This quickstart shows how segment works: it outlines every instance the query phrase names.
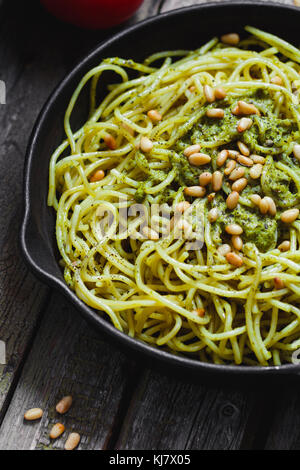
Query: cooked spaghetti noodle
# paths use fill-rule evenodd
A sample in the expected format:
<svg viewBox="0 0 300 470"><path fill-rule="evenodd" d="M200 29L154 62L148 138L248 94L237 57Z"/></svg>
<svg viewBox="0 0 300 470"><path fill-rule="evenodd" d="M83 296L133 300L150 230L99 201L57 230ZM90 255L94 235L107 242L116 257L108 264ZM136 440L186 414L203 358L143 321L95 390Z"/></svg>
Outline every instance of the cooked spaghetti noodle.
<svg viewBox="0 0 300 470"><path fill-rule="evenodd" d="M299 208L300 204L300 115L299 110L300 72L300 51L281 39L251 27L245 28L252 35L243 41L233 34L213 39L196 51L177 50L153 54L142 63L116 58L106 59L84 76L75 91L66 112L64 122L66 138L51 157L48 204L57 211L56 235L66 282L86 304L106 315L117 329L148 344L217 364L274 365L291 362L292 353L300 347L300 286L299 282L300 236ZM90 83L90 117L78 131L72 131L70 118L81 91ZM107 71L116 72L122 83L111 83L102 102L98 98L102 75ZM203 226L201 244L191 243L199 225ZM143 208L143 214L130 210L139 203ZM159 203L162 211L153 214L152 208Z"/></svg>

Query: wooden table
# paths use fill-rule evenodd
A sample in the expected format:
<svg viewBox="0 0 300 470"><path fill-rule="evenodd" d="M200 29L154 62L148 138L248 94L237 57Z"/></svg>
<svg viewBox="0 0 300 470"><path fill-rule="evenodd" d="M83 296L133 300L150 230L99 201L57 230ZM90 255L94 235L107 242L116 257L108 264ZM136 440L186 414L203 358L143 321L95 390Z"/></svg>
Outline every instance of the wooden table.
<svg viewBox="0 0 300 470"><path fill-rule="evenodd" d="M22 175L25 149L31 129L41 107L53 88L78 59L83 54L113 32L85 32L63 24L46 14L37 2L0 1L0 79L6 82L7 103L0 106L1 129L0 134L1 183L0 188L1 207L0 254L0 339L7 343L7 364L0 367L0 449L63 449L65 437L53 443L49 440L49 429L55 421L55 404L63 394L72 394L75 400L72 408L62 419L68 430L75 430L82 435L79 449L256 449L300 449L300 384L289 379L278 382L243 384L221 376L214 382L202 378L196 380L151 368L147 363L132 360L91 328L65 299L36 280L24 264L18 245L18 234L22 211ZM175 8L197 3L202 1L146 0L131 22ZM37 423L23 423L24 410L37 406L45 410L43 418Z"/></svg>

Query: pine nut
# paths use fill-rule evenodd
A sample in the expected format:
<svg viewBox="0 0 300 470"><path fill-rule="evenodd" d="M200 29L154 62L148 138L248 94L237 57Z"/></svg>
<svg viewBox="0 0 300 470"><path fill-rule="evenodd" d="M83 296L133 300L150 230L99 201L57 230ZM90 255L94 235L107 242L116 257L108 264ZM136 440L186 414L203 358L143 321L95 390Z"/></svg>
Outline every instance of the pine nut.
<svg viewBox="0 0 300 470"><path fill-rule="evenodd" d="M258 194L254 194L250 196L250 199L253 203L254 204L259 206L261 199L261 198Z"/></svg>
<svg viewBox="0 0 300 470"><path fill-rule="evenodd" d="M250 115L255 114L260 115L260 113L256 106L252 104L250 104L244 101L239 101L238 104L239 109L241 113L242 114L246 115Z"/></svg>
<svg viewBox="0 0 300 470"><path fill-rule="evenodd" d="M238 163L239 163L244 166L251 167L249 166L253 166L253 160L250 158L243 155L240 155L237 159Z"/></svg>
<svg viewBox="0 0 300 470"><path fill-rule="evenodd" d="M300 146L299 144L295 144L293 148L293 153L296 159L300 161Z"/></svg>
<svg viewBox="0 0 300 470"><path fill-rule="evenodd" d="M241 167L237 167L239 168L234 169L231 173L229 177L230 180L234 181L241 178L245 175L245 169Z"/></svg>
<svg viewBox="0 0 300 470"><path fill-rule="evenodd" d="M56 407L56 411L61 414L65 414L70 408L72 404L73 398L72 400L72 396L65 396L57 403Z"/></svg>
<svg viewBox="0 0 300 470"><path fill-rule="evenodd" d="M230 224L225 227L226 232L231 235L241 235L243 232L243 230L241 226L233 223L234 224Z"/></svg>
<svg viewBox="0 0 300 470"><path fill-rule="evenodd" d="M215 89L215 98L220 100L225 98L226 96L226 92L223 87L219 87Z"/></svg>
<svg viewBox="0 0 300 470"><path fill-rule="evenodd" d="M219 212L217 208L214 208L210 210L208 214L208 219L210 223L212 223L216 221L219 215Z"/></svg>
<svg viewBox="0 0 300 470"><path fill-rule="evenodd" d="M252 179L256 179L260 178L260 177L262 173L263 168L262 164L258 163L251 168L249 172L250 176Z"/></svg>
<svg viewBox="0 0 300 470"><path fill-rule="evenodd" d="M74 450L78 445L80 441L80 435L77 433L71 433L68 437L64 447L65 450Z"/></svg>
<svg viewBox="0 0 300 470"><path fill-rule="evenodd" d="M65 430L65 426L64 425L60 423L55 423L57 424L54 424L50 432L50 437L51 439L55 439L59 437Z"/></svg>
<svg viewBox="0 0 300 470"><path fill-rule="evenodd" d="M223 176L221 172L219 171L215 171L212 176L212 187L214 191L218 191L221 189L223 180Z"/></svg>
<svg viewBox="0 0 300 470"><path fill-rule="evenodd" d="M285 211L281 214L281 218L282 222L287 223L291 223L295 221L298 218L299 214L299 209L293 208L295 209L290 209Z"/></svg>
<svg viewBox="0 0 300 470"><path fill-rule="evenodd" d="M205 316L205 310L203 308L199 308L195 310L192 313L202 318Z"/></svg>
<svg viewBox="0 0 300 470"><path fill-rule="evenodd" d="M154 110L149 110L147 113L148 117L154 122L158 122L162 120L162 116L157 110L153 109Z"/></svg>
<svg viewBox="0 0 300 470"><path fill-rule="evenodd" d="M176 225L176 228L179 230L184 232L184 236L188 237L191 235L192 231L192 225L189 224L186 220L182 219L180 219Z"/></svg>
<svg viewBox="0 0 300 470"><path fill-rule="evenodd" d="M230 175L233 170L234 170L236 166L236 162L234 160L230 160L227 164L225 169L224 172L225 175Z"/></svg>
<svg viewBox="0 0 300 470"><path fill-rule="evenodd" d="M231 240L232 240L233 247L238 251L241 251L243 248L243 242L240 236L236 235L233 235Z"/></svg>
<svg viewBox="0 0 300 470"><path fill-rule="evenodd" d="M237 129L239 133L241 133L251 128L253 121L249 118L243 118L238 122Z"/></svg>
<svg viewBox="0 0 300 470"><path fill-rule="evenodd" d="M276 85L281 86L283 85L283 82L281 78L282 77L276 76L274 77L270 80L271 83Z"/></svg>
<svg viewBox="0 0 300 470"><path fill-rule="evenodd" d="M228 154L229 158L230 158L234 160L236 160L239 155L239 152L234 150L228 150Z"/></svg>
<svg viewBox="0 0 300 470"><path fill-rule="evenodd" d="M112 135L107 133L107 134L104 135L103 139L105 143L109 149L114 150L117 148L117 144L115 139Z"/></svg>
<svg viewBox="0 0 300 470"><path fill-rule="evenodd" d="M192 205L187 201L183 201L179 203L178 203L175 208L175 212L179 212L182 213L189 209L189 207Z"/></svg>
<svg viewBox="0 0 300 470"><path fill-rule="evenodd" d="M257 164L259 163L263 165L265 162L265 158L261 156L257 155L250 155L250 157L256 165Z"/></svg>
<svg viewBox="0 0 300 470"><path fill-rule="evenodd" d="M260 211L263 215L267 214L267 213L269 209L269 204L268 200L264 197L259 203L259 207Z"/></svg>
<svg viewBox="0 0 300 470"><path fill-rule="evenodd" d="M228 157L228 151L226 150L221 150L223 151L219 152L216 162L217 166L221 167L224 164Z"/></svg>
<svg viewBox="0 0 300 470"><path fill-rule="evenodd" d="M90 182L97 182L101 180L105 177L105 172L102 170L97 170L90 178Z"/></svg>
<svg viewBox="0 0 300 470"><path fill-rule="evenodd" d="M216 193L214 192L212 193L210 193L207 197L207 199L210 203L215 197Z"/></svg>
<svg viewBox="0 0 300 470"><path fill-rule="evenodd" d="M237 105L232 109L231 113L232 111L232 115L233 114L237 116L239 116L241 113L238 105Z"/></svg>
<svg viewBox="0 0 300 470"><path fill-rule="evenodd" d="M221 256L226 256L231 250L231 249L230 245L226 244L221 245L217 250L218 252Z"/></svg>
<svg viewBox="0 0 300 470"><path fill-rule="evenodd" d="M234 33L230 33L221 36L221 40L224 44L231 45L235 46L236 45L240 42L240 38L238 34Z"/></svg>
<svg viewBox="0 0 300 470"><path fill-rule="evenodd" d="M239 200L239 193L236 191L234 191L230 193L226 200L226 204L228 208L228 209L232 210L232 209L236 208L237 205Z"/></svg>
<svg viewBox="0 0 300 470"><path fill-rule="evenodd" d="M291 246L290 241L286 241L288 240L284 241L278 246L278 249L282 252L284 252L289 251Z"/></svg>
<svg viewBox="0 0 300 470"><path fill-rule="evenodd" d="M221 119L224 117L224 110L220 108L215 108L211 109L208 109L206 112L206 116L210 118L214 118Z"/></svg>
<svg viewBox="0 0 300 470"><path fill-rule="evenodd" d="M199 176L199 180L200 186L206 186L211 183L212 178L212 174L209 172L204 172Z"/></svg>
<svg viewBox="0 0 300 470"><path fill-rule="evenodd" d="M240 256L233 252L231 252L226 255L226 257L227 261L232 265L236 267L241 267L243 264L243 260Z"/></svg>
<svg viewBox="0 0 300 470"><path fill-rule="evenodd" d="M274 285L276 290L279 290L284 288L285 286L284 282L278 277L275 277L274 280Z"/></svg>
<svg viewBox="0 0 300 470"><path fill-rule="evenodd" d="M248 156L250 155L250 151L248 147L243 142L239 141L238 140L237 144L242 155L243 154L244 156Z"/></svg>
<svg viewBox="0 0 300 470"><path fill-rule="evenodd" d="M203 89L206 100L210 103L213 103L215 100L215 95L214 91L209 85L205 85Z"/></svg>
<svg viewBox="0 0 300 470"><path fill-rule="evenodd" d="M43 410L39 408L33 408L28 410L27 410L24 415L24 419L28 421L31 421L36 420L41 418L43 414Z"/></svg>
<svg viewBox="0 0 300 470"><path fill-rule="evenodd" d="M147 226L145 226L142 228L142 232L145 237L151 240L158 240L159 238L159 234L154 230Z"/></svg>
<svg viewBox="0 0 300 470"><path fill-rule="evenodd" d="M239 179L235 181L232 185L232 191L237 191L239 193L247 186L248 182L249 181L245 178L239 178Z"/></svg>
<svg viewBox="0 0 300 470"><path fill-rule="evenodd" d="M267 196L263 199L267 200L269 206L268 211L271 216L275 216L277 212L276 205L273 199L272 198Z"/></svg>
<svg viewBox="0 0 300 470"><path fill-rule="evenodd" d="M200 166L205 165L211 161L211 157L208 155L204 153L194 153L188 157L189 163L195 166Z"/></svg>
<svg viewBox="0 0 300 470"><path fill-rule="evenodd" d="M204 197L206 193L206 189L204 187L198 186L190 186L192 187L187 187L184 189L184 193L188 196L195 197Z"/></svg>
<svg viewBox="0 0 300 470"><path fill-rule="evenodd" d="M199 144L195 144L190 146L189 146L186 148L185 149L183 153L184 153L184 155L188 157L194 153L196 153L200 151L201 146Z"/></svg>
<svg viewBox="0 0 300 470"><path fill-rule="evenodd" d="M142 137L141 138L140 144L140 148L143 152L147 152L146 153L151 151L153 147L153 143L148 137L144 136Z"/></svg>

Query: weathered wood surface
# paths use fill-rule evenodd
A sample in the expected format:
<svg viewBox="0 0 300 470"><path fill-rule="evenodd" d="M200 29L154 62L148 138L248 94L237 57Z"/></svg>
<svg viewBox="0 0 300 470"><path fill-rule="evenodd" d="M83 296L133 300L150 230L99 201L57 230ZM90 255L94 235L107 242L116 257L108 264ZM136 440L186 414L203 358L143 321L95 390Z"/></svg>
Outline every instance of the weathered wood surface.
<svg viewBox="0 0 300 470"><path fill-rule="evenodd" d="M0 4L0 79L5 80L8 93L6 106L0 106L1 134L0 158L3 180L0 186L1 213L0 250L1 281L0 304L0 339L8 342L8 364L0 373L0 420L4 417L0 432L0 449L25 449L62 448L67 434L55 443L50 443L47 433L57 417L54 408L56 402L64 393L72 393L75 398L74 405L68 414L58 419L66 424L67 431L75 430L83 436L79 449L102 449L109 448L132 449L228 449L265 447L272 448L300 448L299 428L300 408L297 384L290 390L290 385L249 388L227 383L222 378L217 385L199 384L147 369L140 375L140 368L97 334L81 319L72 306L54 292L49 303L49 291L29 275L21 259L17 244L18 226L21 215L21 184L24 153L30 130L37 114L52 88L80 56L112 32L83 32L73 27L64 25L47 15L33 2L18 2L18 15L15 14L15 2L7 0L4 6ZM162 11L198 3L203 1L147 0L130 22L134 22ZM39 423L24 423L22 416L27 408L41 405L46 412ZM293 3L287 0L282 3Z"/></svg>

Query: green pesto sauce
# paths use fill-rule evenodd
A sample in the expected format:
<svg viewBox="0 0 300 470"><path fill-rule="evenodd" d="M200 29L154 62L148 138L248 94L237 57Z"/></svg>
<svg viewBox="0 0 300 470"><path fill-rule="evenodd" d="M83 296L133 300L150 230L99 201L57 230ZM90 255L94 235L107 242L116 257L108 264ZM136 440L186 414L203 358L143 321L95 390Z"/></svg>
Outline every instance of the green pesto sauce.
<svg viewBox="0 0 300 470"><path fill-rule="evenodd" d="M284 236L284 228L280 221L280 211L300 203L299 195L292 179L288 174L276 167L276 162L281 162L290 167L300 175L299 163L290 153L290 142L300 142L300 135L296 125L293 121L276 115L273 99L266 90L256 90L237 97L227 96L224 100L218 101L217 106L224 109L225 114L223 119L212 119L205 116L206 110L216 106L216 103L205 105L203 115L199 120L175 145L170 160L170 170L176 168L176 176L170 187L163 191L158 198L160 203L166 202L171 204L178 191L187 186L198 185L198 176L205 171L224 171L225 165L221 168L217 168L216 163L218 152L224 148L238 150L237 141L240 140L245 143L253 154L263 155L266 159L261 179L252 180L249 174L249 168L245 168L248 184L241 194L240 204L233 210L228 210L225 202L228 195L231 191L227 177L224 178L223 188L211 203L207 202L207 209L217 206L220 214L216 223L212 224L212 233L215 243L223 243L226 239L224 228L230 223L238 223L244 230L243 241L255 243L259 250L264 252L275 247L279 237ZM182 152L186 146L196 143L221 141L222 143L217 149L203 148L202 151L210 155L212 160L208 165L197 167L192 166ZM261 116L252 115L253 126L241 135L237 130L237 123L241 117L232 115L232 110L239 100L244 100L255 105L261 112ZM145 181L141 182L135 194L136 201L141 202L146 198L145 187L151 182L157 184L165 179L167 173L163 171L149 171L147 159L140 156L136 160L136 164L145 171ZM265 215L261 215L258 208L242 205L241 200L254 193L264 196L269 196L273 198L279 212L275 218ZM262 153L261 148L270 148L270 154Z"/></svg>

